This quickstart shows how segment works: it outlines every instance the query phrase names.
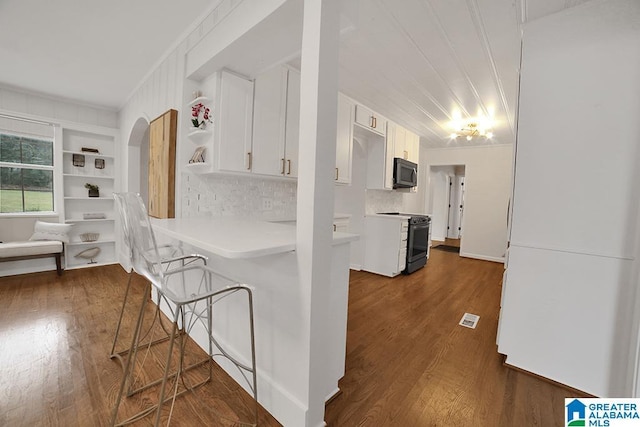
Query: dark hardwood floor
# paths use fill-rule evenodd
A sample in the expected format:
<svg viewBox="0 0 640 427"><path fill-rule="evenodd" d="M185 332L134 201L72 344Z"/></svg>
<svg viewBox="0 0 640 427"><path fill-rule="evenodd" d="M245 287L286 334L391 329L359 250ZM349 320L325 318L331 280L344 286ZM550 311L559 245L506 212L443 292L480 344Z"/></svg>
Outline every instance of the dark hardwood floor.
<svg viewBox="0 0 640 427"><path fill-rule="evenodd" d="M326 420L329 426L549 426L563 424L564 396L572 396L571 392L529 375L504 367L495 346L502 264L461 258L455 253L433 251L427 267L409 276L387 278L363 272L351 272L347 347L346 374L339 385L343 392L326 406ZM0 278L0 426L100 426L108 424L122 373L119 363L108 357L127 275L118 265L65 272L62 278L51 272ZM249 405L246 394L216 369L217 386L203 389L204 406L188 395L177 404L171 420L172 426L235 425L228 420L245 418ZM465 311L482 316L475 330L457 325ZM124 400L123 413L137 410L149 400L147 395ZM261 410L259 426L274 426L279 424L267 413ZM134 318L133 311L125 319L125 336L130 332ZM142 284L139 280L135 298L142 298ZM152 425L149 417L135 425Z"/></svg>

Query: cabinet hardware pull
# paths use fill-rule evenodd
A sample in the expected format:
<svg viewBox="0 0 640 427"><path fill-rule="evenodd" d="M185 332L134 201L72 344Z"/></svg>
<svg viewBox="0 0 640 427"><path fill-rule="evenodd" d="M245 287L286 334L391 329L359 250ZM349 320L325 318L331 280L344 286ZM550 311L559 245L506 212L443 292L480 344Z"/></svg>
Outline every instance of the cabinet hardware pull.
<svg viewBox="0 0 640 427"><path fill-rule="evenodd" d="M248 157L248 165L247 170L251 170L252 166L252 153L250 152L247 153Z"/></svg>
<svg viewBox="0 0 640 427"><path fill-rule="evenodd" d="M339 169L337 166L335 169L336 171L335 180L338 180L339 178Z"/></svg>
<svg viewBox="0 0 640 427"><path fill-rule="evenodd" d="M373 128L376 129L377 127L377 118L375 117L373 117Z"/></svg>
<svg viewBox="0 0 640 427"><path fill-rule="evenodd" d="M333 224L333 231L336 232L337 230L336 224Z"/></svg>
<svg viewBox="0 0 640 427"><path fill-rule="evenodd" d="M374 118L375 120L374 116L370 116L370 127L374 128L375 127L374 124Z"/></svg>
<svg viewBox="0 0 640 427"><path fill-rule="evenodd" d="M281 174L284 175L285 173L285 160L284 158L280 159L282 160L282 169Z"/></svg>
<svg viewBox="0 0 640 427"><path fill-rule="evenodd" d="M291 161L289 158L287 161L288 164L288 168L287 175L290 175L291 173Z"/></svg>

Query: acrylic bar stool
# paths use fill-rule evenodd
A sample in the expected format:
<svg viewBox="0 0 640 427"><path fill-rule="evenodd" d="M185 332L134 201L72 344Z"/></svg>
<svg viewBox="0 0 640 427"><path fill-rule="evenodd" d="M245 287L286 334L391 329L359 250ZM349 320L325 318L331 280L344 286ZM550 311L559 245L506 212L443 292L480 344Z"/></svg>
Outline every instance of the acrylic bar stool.
<svg viewBox="0 0 640 427"><path fill-rule="evenodd" d="M138 194L130 193L122 193L122 199L130 226L133 248L133 265L134 271L148 280L159 293L162 299L170 303L173 324L170 333L163 378L159 385L158 398L156 403L123 421L117 421L119 409L127 382L136 363L136 352L126 360L125 371L113 412L111 425L126 425L141 419L156 411L155 426L160 425L163 404L170 403L170 409L167 424L169 424L177 396L192 391L212 380L213 357L222 356L232 362L246 381L254 401L254 423L235 422L241 425L257 425L258 408L257 395L257 381L252 290L247 286L233 281L218 274L205 266L193 264L166 271L161 260L153 231L143 203ZM250 362L242 362L225 350L213 336L213 306L233 294L245 295L248 312L248 328L250 355ZM185 352L186 336L196 324L201 324L206 330L208 338L208 354L203 363L208 363L208 377L196 384L191 384L184 374L187 369L185 365ZM136 350L140 337L140 323L135 330L131 348ZM178 353L174 373L171 368L176 340ZM167 387L172 382L171 389Z"/></svg>
<svg viewBox="0 0 640 427"><path fill-rule="evenodd" d="M129 356L131 352L131 348L127 348L123 350L117 351L116 350L121 330L122 322L129 299L133 274L132 263L133 265L133 246L131 230L127 215L125 211L126 208L122 193L114 193L114 197L123 233L124 241L127 245L129 256L129 261L130 267L128 273L128 280L118 320L110 354L110 358L118 360L123 368L125 364L124 357ZM184 255L181 247L170 245L164 245L159 247L162 258L162 264L168 269L175 267L175 263L183 267L193 262L200 261L205 265L207 264L207 258L199 254L192 254ZM157 321L163 326L158 306L153 321L144 335L142 339L148 335ZM168 340L168 336L151 342L146 345L154 345ZM143 299L148 297L150 288L150 283L145 287ZM160 300L159 294L156 300Z"/></svg>

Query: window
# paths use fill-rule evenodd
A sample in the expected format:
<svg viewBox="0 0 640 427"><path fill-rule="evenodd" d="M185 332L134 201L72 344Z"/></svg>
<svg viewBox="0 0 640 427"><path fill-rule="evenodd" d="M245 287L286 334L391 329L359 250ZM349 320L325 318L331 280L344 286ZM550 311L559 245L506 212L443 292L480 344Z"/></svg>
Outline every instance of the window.
<svg viewBox="0 0 640 427"><path fill-rule="evenodd" d="M54 206L53 187L53 139L23 135L0 131L0 213L13 213L53 211Z"/></svg>

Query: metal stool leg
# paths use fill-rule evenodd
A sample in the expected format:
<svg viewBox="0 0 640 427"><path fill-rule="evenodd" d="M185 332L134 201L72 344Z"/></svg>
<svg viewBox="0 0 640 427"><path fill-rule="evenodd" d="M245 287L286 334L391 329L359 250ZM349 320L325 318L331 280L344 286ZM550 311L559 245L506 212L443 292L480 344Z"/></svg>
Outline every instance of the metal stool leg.
<svg viewBox="0 0 640 427"><path fill-rule="evenodd" d="M110 354L110 358L117 358L121 364L124 364L121 355L115 352L117 343L124 314L130 291L133 273L129 272L128 275L128 280L126 289L119 317Z"/></svg>
<svg viewBox="0 0 640 427"><path fill-rule="evenodd" d="M126 386L130 379L130 373L132 368L133 358L128 356L125 367L114 410L112 416L111 426L116 426L117 418L119 408ZM132 350L136 348L140 332L142 327L147 300L147 298L143 298L140 309L138 319L131 342L131 348ZM148 284L147 289L152 285Z"/></svg>
<svg viewBox="0 0 640 427"><path fill-rule="evenodd" d="M166 363L165 369L160 391L156 416L155 425L156 427L160 425L161 411L165 393L166 385L169 374L175 337L178 327L178 320L182 311L182 306L177 306L173 321L173 329L170 340ZM172 401L172 407L176 396L179 378L181 374L181 362L178 363L175 382L176 380L174 395Z"/></svg>

